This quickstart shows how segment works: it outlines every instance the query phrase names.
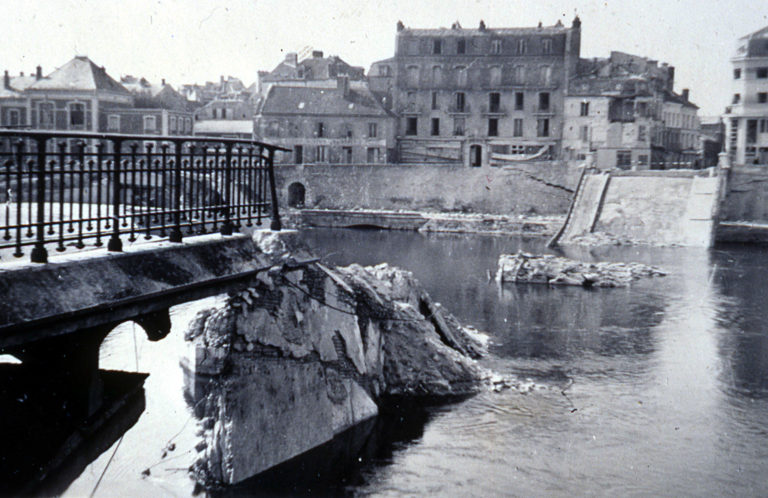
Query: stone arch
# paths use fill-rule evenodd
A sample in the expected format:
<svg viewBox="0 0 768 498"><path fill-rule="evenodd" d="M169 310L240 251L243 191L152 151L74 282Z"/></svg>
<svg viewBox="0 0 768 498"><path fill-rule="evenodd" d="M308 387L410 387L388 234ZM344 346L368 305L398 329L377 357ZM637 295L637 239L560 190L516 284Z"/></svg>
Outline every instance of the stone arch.
<svg viewBox="0 0 768 498"><path fill-rule="evenodd" d="M288 187L288 206L295 208L303 208L305 204L306 188L302 183L298 182L293 182Z"/></svg>

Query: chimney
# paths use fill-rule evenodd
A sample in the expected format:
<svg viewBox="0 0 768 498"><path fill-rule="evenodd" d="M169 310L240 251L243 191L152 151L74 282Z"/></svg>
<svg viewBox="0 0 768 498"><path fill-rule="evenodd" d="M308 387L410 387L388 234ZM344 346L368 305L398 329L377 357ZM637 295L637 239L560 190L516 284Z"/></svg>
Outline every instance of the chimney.
<svg viewBox="0 0 768 498"><path fill-rule="evenodd" d="M688 88L684 88L681 95L682 97L685 101L689 101L689 90Z"/></svg>
<svg viewBox="0 0 768 498"><path fill-rule="evenodd" d="M312 50L312 57L315 58L323 58L323 51L318 50L314 50L313 52Z"/></svg>
<svg viewBox="0 0 768 498"><path fill-rule="evenodd" d="M285 59L285 63L290 64L288 65L296 66L298 63L298 54L295 52L291 52L286 54Z"/></svg>
<svg viewBox="0 0 768 498"><path fill-rule="evenodd" d="M38 80L42 79L42 68L39 64L36 68L36 75L35 73L36 80Z"/></svg>
<svg viewBox="0 0 768 498"><path fill-rule="evenodd" d="M4 75L4 88L6 89L10 89L10 78L8 70L5 70Z"/></svg>
<svg viewBox="0 0 768 498"><path fill-rule="evenodd" d="M22 70L20 73L21 78L22 77L24 76L24 72Z"/></svg>
<svg viewBox="0 0 768 498"><path fill-rule="evenodd" d="M348 75L338 75L337 78L337 89L341 92L343 97L347 97L349 94L349 79Z"/></svg>
<svg viewBox="0 0 768 498"><path fill-rule="evenodd" d="M166 86L166 82L165 78L162 78L161 81L161 86L164 87Z"/></svg>

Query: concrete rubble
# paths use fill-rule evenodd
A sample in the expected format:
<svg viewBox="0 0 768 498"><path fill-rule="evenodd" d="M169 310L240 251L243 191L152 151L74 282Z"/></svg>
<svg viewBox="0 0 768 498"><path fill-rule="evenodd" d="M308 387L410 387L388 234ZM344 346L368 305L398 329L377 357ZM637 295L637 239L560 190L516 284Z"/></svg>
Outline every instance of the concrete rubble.
<svg viewBox="0 0 768 498"><path fill-rule="evenodd" d="M535 255L518 251L517 255L504 254L499 257L496 279L499 283L509 282L526 283L534 283L554 285L568 285L588 287L626 287L633 281L643 278L664 276L666 273L657 268L639 263L612 263L606 262L586 263L552 255Z"/></svg>
<svg viewBox="0 0 768 498"><path fill-rule="evenodd" d="M223 305L201 312L186 334L195 354L188 368L195 380L188 383L189 395L201 420L203 444L199 445L199 459L193 471L201 482L234 484L328 441L350 427L378 414L378 404L388 397L451 397L471 394L494 382L489 373L474 361L485 353L484 336L464 327L425 292L410 273L384 264L373 267L354 265L343 268L328 268L290 244L290 236L259 233L253 237L259 246L273 258L274 270L260 274L250 288L229 297Z"/></svg>

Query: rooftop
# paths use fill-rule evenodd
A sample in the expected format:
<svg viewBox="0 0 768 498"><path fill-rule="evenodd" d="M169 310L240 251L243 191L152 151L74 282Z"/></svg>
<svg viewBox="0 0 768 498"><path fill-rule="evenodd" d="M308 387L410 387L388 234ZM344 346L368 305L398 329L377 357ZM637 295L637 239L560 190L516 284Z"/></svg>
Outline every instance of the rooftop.
<svg viewBox="0 0 768 498"><path fill-rule="evenodd" d="M107 74L104 68L96 65L86 56L77 56L52 73L29 86L28 90L69 90L92 91L99 90L125 94L129 93L127 89Z"/></svg>

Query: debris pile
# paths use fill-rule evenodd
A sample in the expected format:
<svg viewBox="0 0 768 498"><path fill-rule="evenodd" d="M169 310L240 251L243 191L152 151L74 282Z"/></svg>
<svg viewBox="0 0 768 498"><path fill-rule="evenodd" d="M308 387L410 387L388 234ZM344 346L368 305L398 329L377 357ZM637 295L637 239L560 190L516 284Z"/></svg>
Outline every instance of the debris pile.
<svg viewBox="0 0 768 498"><path fill-rule="evenodd" d="M639 263L611 263L607 262L587 263L575 261L567 258L550 255L535 255L522 252L512 255L504 254L499 257L496 279L499 283L508 282L533 283L556 285L568 285L588 287L626 287L632 282L639 279L667 275L657 268Z"/></svg>

